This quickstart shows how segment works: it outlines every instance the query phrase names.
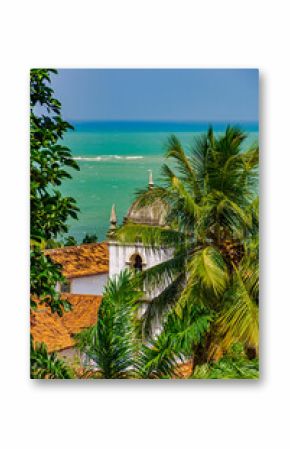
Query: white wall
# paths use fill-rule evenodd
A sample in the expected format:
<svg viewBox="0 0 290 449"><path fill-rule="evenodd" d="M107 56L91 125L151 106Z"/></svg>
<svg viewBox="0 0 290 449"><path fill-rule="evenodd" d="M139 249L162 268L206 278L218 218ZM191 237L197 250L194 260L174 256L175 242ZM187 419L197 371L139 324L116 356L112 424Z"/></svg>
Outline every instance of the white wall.
<svg viewBox="0 0 290 449"><path fill-rule="evenodd" d="M98 275L85 276L77 278L73 278L69 281L71 281L71 288L70 292L76 294L87 294L102 295L104 287L106 283L108 278L108 274L100 274Z"/></svg>
<svg viewBox="0 0 290 449"><path fill-rule="evenodd" d="M145 247L141 244L130 245L126 245L115 242L109 242L109 276L112 277L117 275L126 268L130 267L130 260L133 255L138 254L141 256L143 264L143 271L169 259L172 257L173 250L171 249L158 248L154 249L150 247ZM151 300L159 294L160 294L167 284L167 280L164 283L153 290L149 292L144 284L144 293L145 291L144 299ZM153 325L153 333L158 334L161 329L159 321L155 321ZM144 304L142 305L139 311L140 317L146 310L148 305Z"/></svg>
<svg viewBox="0 0 290 449"><path fill-rule="evenodd" d="M130 260L131 256L135 254L139 254L142 258L143 264L143 270L147 269L169 259L172 254L172 250L162 248L154 250L149 247L145 247L141 244L129 245L120 244L115 242L109 242L109 276L111 277L120 273L124 269L130 267Z"/></svg>

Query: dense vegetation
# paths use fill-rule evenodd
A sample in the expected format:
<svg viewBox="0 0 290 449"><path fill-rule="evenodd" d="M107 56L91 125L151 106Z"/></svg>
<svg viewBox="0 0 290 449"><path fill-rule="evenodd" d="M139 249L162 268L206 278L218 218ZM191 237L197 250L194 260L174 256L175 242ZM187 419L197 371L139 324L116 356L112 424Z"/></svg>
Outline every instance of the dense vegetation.
<svg viewBox="0 0 290 449"><path fill-rule="evenodd" d="M78 209L75 200L70 197L65 197L61 195L59 188L63 180L71 177L66 168L78 169L78 165L72 157L69 149L59 143L65 132L73 127L61 118L61 103L53 96L53 91L50 85L50 75L57 72L51 69L32 69L30 77L30 169L31 174L30 183L31 247L31 307L36 309L37 305L36 299L50 307L52 312L56 312L60 315L70 307L67 301L63 301L55 289L56 282L63 280L59 267L54 264L43 254L42 250L53 243L59 235L68 231L67 221L68 217L77 218Z"/></svg>
<svg viewBox="0 0 290 449"><path fill-rule="evenodd" d="M257 190L258 168L258 147L255 145L246 150L241 147L247 136L240 129L229 127L223 135L215 136L211 128L203 137L196 139L188 155L184 150L176 137L172 136L169 141L166 157L170 160L171 166L165 164L162 169L163 179L162 185L139 192L139 207L162 200L167 212L167 227L153 227L129 223L117 230L116 238L123 242L142 241L145 245L170 247L175 249L172 258L143 272L142 282L146 290L154 293L157 287L163 286L164 290L150 302L142 318L145 335L152 336L153 323L157 320L166 326L168 322L168 312L186 320L192 307L201 307L204 311L205 316L210 316L211 322L207 335L194 351L194 364L200 365L211 359L217 360L237 342L241 343L250 357L257 357L259 344L258 323L258 203Z"/></svg>
<svg viewBox="0 0 290 449"><path fill-rule="evenodd" d="M78 169L78 165L73 159L69 149L59 143L65 132L72 128L70 124L63 120L61 114L61 104L53 95L50 76L56 70L46 69L32 69L30 76L30 164L31 176L30 180L31 248L30 254L31 274L30 290L31 296L31 309L36 310L39 303L48 306L52 312L61 315L70 308L69 302L62 299L59 293L55 290L56 283L64 280L59 266L55 265L43 252L46 247L57 245L56 240L58 236L69 231L66 222L69 217L76 218L78 209L73 198L62 196L58 188L64 179L71 177L66 168ZM36 378L42 377L59 378L70 377L70 372L61 361L57 360L55 354L48 354L44 345L34 347L32 342L31 353L31 377Z"/></svg>
<svg viewBox="0 0 290 449"><path fill-rule="evenodd" d="M158 246L173 248L173 254L169 260L137 274L124 271L118 279L109 280L104 294L96 325L82 332L76 339L80 350L95 366L93 377L112 378L165 378L180 377L179 366L190 363L192 378L257 378L259 338L258 327L259 296L258 241L258 147L243 148L246 136L239 128L228 127L223 135L215 136L211 127L205 135L197 139L189 152L185 152L177 138L173 135L169 140L166 156L170 162L162 167L162 184L138 193L139 207L161 201L167 213L166 227L153 227L128 223L116 230L115 238L126 243L141 241L152 248ZM59 246L60 236L63 245L76 245L76 240L71 236L64 237L68 230L67 221L69 217L77 218L77 207L74 199L62 196L59 190L62 181L71 176L66 169L78 169L69 149L58 143L71 126L61 118L61 107L50 86L50 75L55 70L35 69L31 71L31 101L30 105L31 135L31 308L36 309L39 303L44 304L60 316L71 307L55 290L56 283L63 280L60 269L43 252L43 248ZM31 378L63 378L86 377L91 371L80 373L74 372L54 354L49 354L45 346L31 344ZM144 289L152 294L159 291L148 305L142 303ZM82 243L91 243L97 241L96 235L86 235Z"/></svg>
<svg viewBox="0 0 290 449"><path fill-rule="evenodd" d="M76 336L77 345L81 353L86 355L87 365L81 373L82 377L87 377L111 379L160 379L181 378L204 379L257 379L259 375L259 367L257 358L249 360L241 344L234 344L227 353L217 362L212 361L198 365L193 364L195 354L210 328L212 319L210 313L206 313L202 307L187 305L181 317L172 310L168 315L163 327L158 336L144 340L140 332L140 322L137 317L140 300L143 294L139 288L139 281L132 272L124 271L119 278L112 279L108 282L99 311L97 323Z"/></svg>
<svg viewBox="0 0 290 449"><path fill-rule="evenodd" d="M230 350L217 362L210 362L202 365L196 366L191 378L196 379L259 379L259 362L258 358L250 359L247 356L241 344L234 344Z"/></svg>
<svg viewBox="0 0 290 449"><path fill-rule="evenodd" d="M38 379L71 379L75 377L73 370L63 361L59 359L55 353L48 353L46 345L43 343L38 343L34 344L31 340L30 361L30 374L31 378Z"/></svg>
<svg viewBox="0 0 290 449"><path fill-rule="evenodd" d="M143 292L139 289L139 280L131 271L123 271L119 277L109 280L105 290L96 325L80 333L76 338L80 351L86 355L90 363L94 362L96 370L95 377L108 379L143 378L163 378L177 376L177 366L186 360L186 357L191 356L193 348L201 342L203 337L208 329L211 318L205 314L203 308L193 307L182 316L172 313L168 317L163 330L157 338L143 341L137 316Z"/></svg>

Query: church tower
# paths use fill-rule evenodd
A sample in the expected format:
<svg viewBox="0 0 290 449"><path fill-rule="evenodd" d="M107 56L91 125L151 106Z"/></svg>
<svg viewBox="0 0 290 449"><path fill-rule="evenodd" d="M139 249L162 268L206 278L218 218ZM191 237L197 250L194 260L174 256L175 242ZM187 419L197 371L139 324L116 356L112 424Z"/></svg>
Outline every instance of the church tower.
<svg viewBox="0 0 290 449"><path fill-rule="evenodd" d="M107 235L109 251L109 276L112 277L120 274L121 271L127 268L140 271L145 270L170 258L173 250L166 248L154 248L144 245L139 241L125 243L116 241L114 237L114 231L117 226L117 218L114 204L111 211L109 231ZM162 227L166 225L166 219L167 211L166 206L161 200L157 199L150 205L139 207L139 198L132 203L123 221L124 224L141 224L149 226L155 226ZM148 189L152 190L154 186L152 170L149 170L149 176Z"/></svg>

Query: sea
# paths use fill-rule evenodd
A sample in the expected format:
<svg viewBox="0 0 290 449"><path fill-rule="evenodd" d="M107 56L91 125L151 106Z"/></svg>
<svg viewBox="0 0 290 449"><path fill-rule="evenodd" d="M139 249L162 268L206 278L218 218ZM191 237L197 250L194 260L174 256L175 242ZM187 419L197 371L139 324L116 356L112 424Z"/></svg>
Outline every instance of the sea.
<svg viewBox="0 0 290 449"><path fill-rule="evenodd" d="M72 179L65 181L61 187L62 194L75 198L80 211L78 220L69 220L69 230L68 234L74 236L80 244L86 234L96 234L99 241L104 241L109 225L109 221L112 204L115 204L118 222L120 225L130 206L135 199L136 191L147 186L149 170L153 172L154 183L160 181L160 169L165 160L164 155L169 137L174 133L188 152L196 137L207 131L209 123L176 122L71 122L74 127L73 131L67 132L62 142L71 149L74 159L79 163L80 171L71 171ZM258 140L258 123L230 123L239 126L247 133L247 138L244 144L244 149ZM224 132L228 123L212 123L215 132L220 133Z"/></svg>

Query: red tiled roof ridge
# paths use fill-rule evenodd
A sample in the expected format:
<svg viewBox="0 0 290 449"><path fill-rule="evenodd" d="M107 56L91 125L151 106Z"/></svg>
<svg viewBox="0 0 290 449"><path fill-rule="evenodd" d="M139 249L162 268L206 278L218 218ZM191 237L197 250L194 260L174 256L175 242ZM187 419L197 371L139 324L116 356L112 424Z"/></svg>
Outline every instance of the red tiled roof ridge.
<svg viewBox="0 0 290 449"><path fill-rule="evenodd" d="M62 272L64 276L69 278L87 276L91 275L108 273L109 269L109 251L107 242L100 243L91 243L74 246L48 249L43 252L52 259L56 263L62 265Z"/></svg>
<svg viewBox="0 0 290 449"><path fill-rule="evenodd" d="M84 297L86 299L101 299L102 297L102 295L89 294L77 293L63 293L61 294L62 298L73 299L80 299Z"/></svg>
<svg viewBox="0 0 290 449"><path fill-rule="evenodd" d="M78 245L64 246L53 248L49 248L44 250L44 253L47 254L52 254L59 251L68 251L75 248L91 247L96 246L104 246L108 247L108 242L106 241L102 242L98 242L81 244Z"/></svg>

